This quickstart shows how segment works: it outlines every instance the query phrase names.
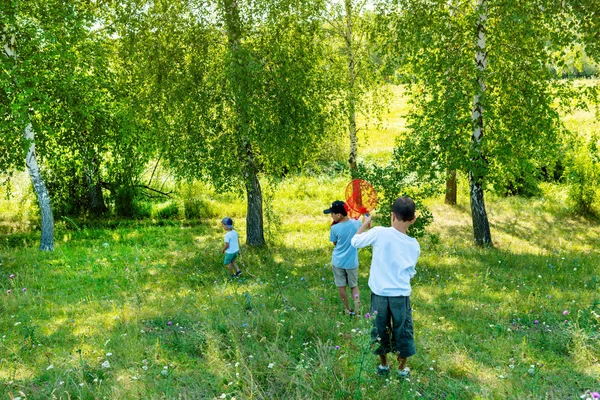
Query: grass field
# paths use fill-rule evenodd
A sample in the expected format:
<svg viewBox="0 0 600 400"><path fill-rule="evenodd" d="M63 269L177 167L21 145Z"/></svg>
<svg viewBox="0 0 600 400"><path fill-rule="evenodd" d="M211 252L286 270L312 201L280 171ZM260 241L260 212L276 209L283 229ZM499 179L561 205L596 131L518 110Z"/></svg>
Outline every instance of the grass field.
<svg viewBox="0 0 600 400"><path fill-rule="evenodd" d="M369 343L370 320L364 317L369 305L368 274L370 250L360 251L361 316L352 318L344 314L330 270L329 219L321 213L333 199L341 197L347 179L346 175L314 177L296 176L281 182L273 191L268 231L270 245L264 249L245 249L243 268L247 273L238 279L230 280L219 253L223 236L218 217L196 221L164 220L58 221L54 253L42 253L37 250L39 235L23 224L31 219L25 210L3 219L0 250L0 399L103 399L216 399L389 399L412 398L439 399L578 399L588 391L600 391L600 227L597 222L569 215L564 187L545 184L543 197L533 199L486 197L495 248L477 249L472 244L468 195L464 179L460 181L458 206L445 206L441 197L426 200L435 220L421 240L422 254L413 283L413 305L417 354L408 361L413 373L409 382L375 375L377 362ZM206 192L215 215L231 214L242 239L245 235L243 198ZM373 131L362 156L380 160L393 145L394 133ZM388 126L399 130L403 122L399 119ZM7 201L0 207L8 213Z"/></svg>

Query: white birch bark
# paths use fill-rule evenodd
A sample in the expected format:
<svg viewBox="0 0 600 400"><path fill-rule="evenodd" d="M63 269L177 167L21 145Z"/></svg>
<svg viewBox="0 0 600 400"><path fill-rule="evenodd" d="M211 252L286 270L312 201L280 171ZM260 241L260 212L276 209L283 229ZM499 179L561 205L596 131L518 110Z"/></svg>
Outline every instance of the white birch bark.
<svg viewBox="0 0 600 400"><path fill-rule="evenodd" d="M54 223L51 205L50 196L39 168L36 157L35 146L35 135L31 122L26 127L24 136L26 140L31 141L26 158L26 163L38 200L40 208L42 227L41 231L40 250L49 251L54 251Z"/></svg>
<svg viewBox="0 0 600 400"><path fill-rule="evenodd" d="M348 85L348 93L347 97L348 107L348 125L350 144L349 165L352 172L356 170L357 148L356 108L356 103L355 82L356 78L355 65L355 56L354 51L352 17L353 19L352 0L345 0L345 12L346 22L345 39L348 58L347 63Z"/></svg>
<svg viewBox="0 0 600 400"><path fill-rule="evenodd" d="M35 135L32 124L29 122L24 131L24 138L30 143L26 158L26 165L29 173L38 199L38 203L40 207L42 230L41 228L40 250L47 251L54 251L54 220L51 205L50 196L40 171L36 156L35 147ZM1 38L5 54L10 58L17 59L16 44L16 40L14 35L8 35L5 27Z"/></svg>
<svg viewBox="0 0 600 400"><path fill-rule="evenodd" d="M484 111L482 100L486 90L485 74L487 67L486 32L486 24L488 16L487 4L487 0L477 0L477 11L479 15L476 31L477 35L477 41L475 58L477 66L477 88L474 96L473 103L472 119L473 123L473 131L471 140L475 153L473 168L469 173L470 185L470 197L474 235L474 240L477 245L484 245L488 246L492 244L491 234L487 215L485 207L483 187L483 179L481 171L484 161L482 158L481 146L484 133Z"/></svg>

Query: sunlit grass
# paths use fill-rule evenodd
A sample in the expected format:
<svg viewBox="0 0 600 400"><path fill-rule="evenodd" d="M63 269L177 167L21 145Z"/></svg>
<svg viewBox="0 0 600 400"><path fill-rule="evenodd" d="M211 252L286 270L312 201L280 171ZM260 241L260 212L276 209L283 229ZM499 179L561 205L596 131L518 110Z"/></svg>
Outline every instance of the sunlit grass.
<svg viewBox="0 0 600 400"><path fill-rule="evenodd" d="M289 176L265 190L269 247L245 251L241 268L250 273L232 281L222 263L221 248L224 233L219 222L224 215L232 217L243 243L246 231L244 199L236 194L221 194L198 182L190 190L192 196L204 196L206 216L200 220L83 222L81 231L66 221L58 223L56 250L52 253L37 252L38 234L20 222L30 219L25 213L4 219L0 249L0 398L107 398L112 399L163 398L310 399L399 398L457 399L510 398L577 398L587 390L599 390L600 288L600 228L596 221L573 217L567 208L565 186L543 183L543 197L528 199L487 195L486 202L494 243L492 250L473 247L467 181L459 178L458 206L444 206L442 196L426 199L435 220L421 240L422 254L413 283L413 303L417 353L410 361L412 380L381 379L373 373L377 364L364 333L371 324L364 318L351 319L344 314L329 266L331 247L328 238L330 219L321 212L335 199L343 199L348 176ZM359 157L378 162L389 160L395 138L402 130L407 104L403 100L393 103L382 130L361 131ZM360 252L359 284L362 316L370 303L368 284L369 250ZM0 212L13 212L16 199L0 203ZM22 191L19 200L32 207L32 196Z"/></svg>
<svg viewBox="0 0 600 400"><path fill-rule="evenodd" d="M216 218L197 226L133 226L109 230L68 231L70 240L58 243L54 254L38 253L33 240L28 248L4 246L0 284L2 288L0 360L4 392L16 396L21 390L30 398L45 398L54 390L61 390L62 397L155 398L167 397L212 398L225 394L229 398L341 398L393 396L434 398L573 397L595 387L600 372L597 359L598 311L598 273L600 230L595 223L579 219L564 221L559 200L495 198L488 202L495 249L475 249L471 244L470 221L464 182L457 207L443 206L441 197L427 201L436 217L427 237L421 240L423 253L415 279L413 297L418 354L410 360L414 377L410 382L384 381L373 375L376 359L368 353L362 367L358 363L364 350L354 330L363 324L344 315L327 265L332 247L328 242L329 219L321 212L346 182L341 177L328 186L318 179L301 178L300 185L307 189L304 211L290 211L288 206L294 184L283 182L272 206L279 215L278 245L245 253L244 266L256 276L230 281L218 253L223 233ZM361 301L365 312L370 301L367 285L369 254L362 251L360 275ZM556 193L561 189L548 185L546 193ZM244 236L245 221L235 221Z"/></svg>

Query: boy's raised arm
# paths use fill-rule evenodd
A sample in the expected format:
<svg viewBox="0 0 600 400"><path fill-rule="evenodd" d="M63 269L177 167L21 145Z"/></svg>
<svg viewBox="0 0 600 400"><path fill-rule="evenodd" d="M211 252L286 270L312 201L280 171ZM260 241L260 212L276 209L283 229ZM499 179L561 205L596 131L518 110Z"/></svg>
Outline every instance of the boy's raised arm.
<svg viewBox="0 0 600 400"><path fill-rule="evenodd" d="M366 232L370 224L372 217L365 215L363 219L363 223L351 240L351 245L356 248L362 248L373 244L376 238L375 230L373 230Z"/></svg>
<svg viewBox="0 0 600 400"><path fill-rule="evenodd" d="M372 219L371 215L367 215L369 214L363 216L363 222L356 233L356 235L357 235L361 234L367 230L370 225Z"/></svg>

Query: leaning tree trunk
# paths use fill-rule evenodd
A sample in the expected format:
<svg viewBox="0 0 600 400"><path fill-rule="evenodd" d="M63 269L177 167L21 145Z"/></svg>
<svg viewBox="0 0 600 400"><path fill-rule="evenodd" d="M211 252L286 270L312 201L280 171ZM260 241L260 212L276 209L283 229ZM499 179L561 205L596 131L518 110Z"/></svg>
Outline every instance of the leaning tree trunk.
<svg viewBox="0 0 600 400"><path fill-rule="evenodd" d="M41 214L41 220L42 224L41 231L40 250L47 251L54 251L54 222L49 193L42 177L36 157L33 126L29 123L26 128L24 135L26 139L30 141L29 149L26 158L26 163L35 191L37 196Z"/></svg>
<svg viewBox="0 0 600 400"><path fill-rule="evenodd" d="M32 124L30 122L26 127L24 133L24 138L30 141L28 152L26 156L26 164L37 196L41 214L42 230L41 228L40 250L47 251L54 251L54 222L49 193L46 187L37 162L35 148L35 143L34 139L35 135ZM17 59L16 38L14 34L8 35L5 27L3 27L1 36L0 36L4 51L7 56L15 60Z"/></svg>
<svg viewBox="0 0 600 400"><path fill-rule="evenodd" d="M457 205L457 187L456 170L448 170L446 176L446 185L445 200L445 204L452 205Z"/></svg>
<svg viewBox="0 0 600 400"><path fill-rule="evenodd" d="M355 65L355 58L353 46L352 25L352 0L345 0L346 27L345 38L348 60L347 66L348 82L347 104L348 106L348 124L350 144L350 152L348 160L352 176L355 178L357 166L357 144L356 109L356 103L355 82L356 78Z"/></svg>
<svg viewBox="0 0 600 400"><path fill-rule="evenodd" d="M491 246L492 242L489 224L484 202L483 179L483 172L485 168L485 161L482 155L482 140L484 132L483 106L482 101L486 88L485 74L487 65L486 38L487 0L478 0L477 3L479 15L479 19L477 25L477 48L476 52L477 74L477 88L474 96L472 118L474 127L471 142L475 154L469 175L470 187L470 198L473 226L475 244L482 246Z"/></svg>

